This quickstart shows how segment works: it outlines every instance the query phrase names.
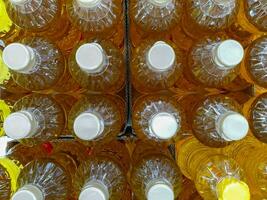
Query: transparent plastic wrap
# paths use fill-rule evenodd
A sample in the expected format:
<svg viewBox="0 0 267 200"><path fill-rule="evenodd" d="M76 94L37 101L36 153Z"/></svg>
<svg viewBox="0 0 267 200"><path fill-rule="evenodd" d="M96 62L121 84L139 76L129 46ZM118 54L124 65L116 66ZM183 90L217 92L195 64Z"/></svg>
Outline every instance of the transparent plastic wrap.
<svg viewBox="0 0 267 200"><path fill-rule="evenodd" d="M167 89L172 87L178 80L181 76L184 65L184 55L182 51L178 48L172 42L168 41L160 41L148 40L139 45L134 51L132 58L131 68L132 78L132 82L135 89L141 92L148 93L154 92Z"/></svg>
<svg viewBox="0 0 267 200"><path fill-rule="evenodd" d="M84 41L82 42L74 48L69 58L69 69L72 76L76 81L80 85L84 88L90 91L98 92L113 93L117 92L122 89L125 84L125 68L122 51L118 48L111 42L106 40L91 40L89 41Z"/></svg>
<svg viewBox="0 0 267 200"><path fill-rule="evenodd" d="M61 52L56 45L45 39L41 38L28 37L23 39L17 43L13 43L9 45L4 49L3 54L3 59L4 63L8 66L15 82L22 87L34 91L49 89L52 89L60 91L68 91L77 89L77 85L75 83L71 78L66 67L65 59ZM15 56L20 59L15 60L11 59ZM64 87L61 85L64 84Z"/></svg>
<svg viewBox="0 0 267 200"><path fill-rule="evenodd" d="M139 97L135 102L133 109L133 130L137 135L138 138L143 139L150 139L159 142L174 142L180 135L183 130L185 121L185 114L183 110L179 104L173 99L171 95L167 94L155 94L153 95L147 95Z"/></svg>
<svg viewBox="0 0 267 200"><path fill-rule="evenodd" d="M68 126L73 135L81 141L89 145L93 145L97 143L105 143L110 141L114 139L120 132L125 122L125 105L120 98L110 95L95 95L91 94L84 97L77 102L72 108L69 115L69 119Z"/></svg>
<svg viewBox="0 0 267 200"><path fill-rule="evenodd" d="M130 14L136 26L140 29L145 32L165 32L175 27L180 21L182 9L182 2L179 0L165 0L161 1L153 0L133 0L130 4Z"/></svg>
<svg viewBox="0 0 267 200"><path fill-rule="evenodd" d="M67 0L67 9L69 17L73 24L83 32L96 35L102 35L106 37L109 35L113 35L116 28L122 20L123 13L122 4L122 0L98 0L94 1L72 0Z"/></svg>
<svg viewBox="0 0 267 200"><path fill-rule="evenodd" d="M66 200L71 193L71 184L70 175L66 172L64 168L54 160L50 159L42 158L44 159L37 159L28 163L21 171L17 181L17 190L12 197L12 200L27 199L35 199L56 200L54 199L62 200Z"/></svg>
<svg viewBox="0 0 267 200"><path fill-rule="evenodd" d="M196 138L198 138L203 144L214 147L220 147L228 145L232 141L240 140L244 138L248 133L249 127L248 123L246 119L242 114L242 110L240 105L233 99L226 96L220 95L215 95L213 96L209 96L205 98L195 100L196 104L192 108L188 110L188 120L192 123L191 127Z"/></svg>
<svg viewBox="0 0 267 200"><path fill-rule="evenodd" d="M239 4L239 0L225 0L221 1L215 0L189 0L185 2L186 9L185 14L182 20L184 31L189 35L194 38L198 38L202 35L208 34L210 31L215 32L221 31L227 28L236 20L236 16L238 12Z"/></svg>
<svg viewBox="0 0 267 200"><path fill-rule="evenodd" d="M264 88L267 88L267 71L266 69L267 65L267 61L266 57L267 53L267 36L262 36L250 44L247 49L245 58L242 64L241 73L244 78L249 82L257 85Z"/></svg>
<svg viewBox="0 0 267 200"><path fill-rule="evenodd" d="M185 71L185 75L189 81L191 81L196 84L201 84L205 87L216 88L227 88L227 85L235 80L239 73L239 65L243 59L244 53L243 47L238 42L234 40L230 40L225 36L213 36L211 37L206 37L196 42L192 47L190 52L188 56L188 67Z"/></svg>
<svg viewBox="0 0 267 200"><path fill-rule="evenodd" d="M163 199L167 200L176 199L181 192L182 182L182 178L181 173L179 169L174 161L171 157L167 149L166 149L160 145L148 142L149 141L139 141L136 146L132 156L133 164L131 175L131 184L133 191L135 195L138 200L143 200L147 199L149 200L158 199L162 200Z"/></svg>
<svg viewBox="0 0 267 200"><path fill-rule="evenodd" d="M7 135L12 138L18 140L22 143L30 146L34 144L46 141L59 137L62 132L66 126L66 120L64 108L59 104L54 99L49 96L38 94L33 94L24 97L17 101L12 109L12 113L8 116L4 122L4 129ZM16 124L16 126L13 125Z"/></svg>
<svg viewBox="0 0 267 200"><path fill-rule="evenodd" d="M111 143L99 146L93 149L92 156L90 159L81 164L77 171L76 175L76 179L74 184L76 197L82 200L94 198L106 200L120 200L124 199L128 191L127 188L128 187L127 182L126 175L129 169L130 157L128 151L124 145L116 141L111 142ZM114 149L114 144L118 148Z"/></svg>
<svg viewBox="0 0 267 200"><path fill-rule="evenodd" d="M189 138L185 140L178 150L178 164L186 176L195 182L196 187L199 193L205 200L224 199L230 199L234 197L238 199L250 200L250 192L248 187L246 183L246 179L243 171L235 161L221 154L215 149L210 148L205 146L200 143L194 138Z"/></svg>

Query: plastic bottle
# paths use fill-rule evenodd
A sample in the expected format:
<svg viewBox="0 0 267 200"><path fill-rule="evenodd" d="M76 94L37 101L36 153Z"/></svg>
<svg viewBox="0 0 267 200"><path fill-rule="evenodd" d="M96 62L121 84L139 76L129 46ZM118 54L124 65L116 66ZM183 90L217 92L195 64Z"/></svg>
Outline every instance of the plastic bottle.
<svg viewBox="0 0 267 200"><path fill-rule="evenodd" d="M69 25L69 22L64 15L62 4L61 0L29 0L31 1L23 0L7 0L6 3L6 9L9 16L12 21L18 26L29 31L29 33L35 32L36 33L43 36L48 37L51 39L56 40L63 36L67 30Z"/></svg>
<svg viewBox="0 0 267 200"><path fill-rule="evenodd" d="M133 107L133 129L134 131L140 139L149 139L160 142L171 142L178 138L179 135L182 131L184 126L185 120L185 114L181 106L173 99L171 95L167 94L155 94L153 95L147 95L139 97L136 101Z"/></svg>
<svg viewBox="0 0 267 200"><path fill-rule="evenodd" d="M23 143L30 146L34 144L50 140L59 136L66 126L66 119L63 105L58 104L56 100L50 96L38 94L33 94L26 96L16 102L12 110L13 112L5 119L3 127L6 135ZM13 125L16 124L16 126Z"/></svg>
<svg viewBox="0 0 267 200"><path fill-rule="evenodd" d="M123 15L123 2L120 0L91 0L87 1L83 0L67 0L67 9L69 17L72 23L83 32L87 34L101 36L105 38L108 38L115 35L119 25L122 23Z"/></svg>
<svg viewBox="0 0 267 200"><path fill-rule="evenodd" d="M177 198L180 193L182 185L182 178L181 173L179 169L174 161L171 157L167 149L156 143L151 143L147 141L139 141L136 146L134 151L132 155L133 166L131 174L131 181L132 189L134 193L138 200L156 200L172 200Z"/></svg>
<svg viewBox="0 0 267 200"><path fill-rule="evenodd" d="M239 0L227 0L221 1L215 0L188 0L185 4L185 14L182 19L182 23L184 31L193 38L197 39L198 38L204 35L211 33L222 31L226 29L235 21L239 6Z"/></svg>
<svg viewBox="0 0 267 200"><path fill-rule="evenodd" d="M267 36L262 36L250 44L246 50L245 58L241 66L241 73L245 80L251 83L251 84L255 84L260 87L267 88L267 79L266 77L267 73L266 71L267 61L265 58L267 51L266 52L267 44Z"/></svg>
<svg viewBox="0 0 267 200"><path fill-rule="evenodd" d="M195 103L191 105L191 108L188 107L187 112L188 122L190 122L193 133L199 141L206 145L213 147L220 147L228 145L230 142L240 140L244 138L247 134L249 130L249 126L246 118L242 115L242 111L240 105L233 99L226 96L220 95L212 95L214 96L209 96L198 99L195 99ZM184 108L187 105L183 105Z"/></svg>
<svg viewBox="0 0 267 200"><path fill-rule="evenodd" d="M134 50L132 63L131 65L132 79L133 87L140 92L148 93L155 92L168 89L172 87L178 80L181 76L182 71L184 62L184 56L181 50L176 47L172 42L168 41L159 41L149 40L144 42Z"/></svg>
<svg viewBox="0 0 267 200"><path fill-rule="evenodd" d="M267 108L267 93L263 93L255 98L253 98L245 104L244 108L244 112L246 115L248 119L250 126L251 131L256 138L262 142L267 143L267 130L266 126L267 124L266 120L267 120L266 116Z"/></svg>
<svg viewBox="0 0 267 200"><path fill-rule="evenodd" d="M110 93L114 93L119 91L124 86L125 82L125 69L122 52L109 41L93 40L89 41L85 41L77 45L77 47L73 50L69 59L69 69L72 76L80 86L90 91Z"/></svg>
<svg viewBox="0 0 267 200"><path fill-rule="evenodd" d="M118 200L125 199L125 197L127 186L127 182L126 175L129 169L130 157L127 149L124 144L117 141L113 141L107 144L98 146L94 148L90 159L81 164L77 171L76 175L76 179L74 184L76 196L76 199L83 200L89 199L110 200Z"/></svg>
<svg viewBox="0 0 267 200"><path fill-rule="evenodd" d="M47 40L43 38L32 37L28 37L21 40L17 43L10 44L4 49L3 54L3 60L6 65L10 70L14 80L19 85L24 88L29 90L34 91L49 89L53 89L60 92L65 91L73 90L77 89L77 85L75 83L71 78L66 67L65 59L61 52L56 45ZM13 59L15 55L16 59Z"/></svg>
<svg viewBox="0 0 267 200"><path fill-rule="evenodd" d="M244 173L237 163L233 160L219 153L215 150L211 148L206 147L200 143L194 138L188 138L177 150L179 151L177 160L178 164L182 171L185 176L194 181L197 189L200 195L206 200L220 199L225 200L232 200L236 199L249 200L250 198L250 192L248 187L245 181Z"/></svg>
<svg viewBox="0 0 267 200"><path fill-rule="evenodd" d="M34 200L39 199L37 200L51 199L66 200L71 193L71 181L70 176L64 167L53 159L43 158L41 159L37 159L30 162L22 169L18 178L17 183L17 188L16 192L12 195L11 200L22 200L20 199Z"/></svg>
<svg viewBox="0 0 267 200"><path fill-rule="evenodd" d="M75 104L73 106L70 112L68 126L74 136L84 143L89 145L93 145L97 143L105 143L115 139L120 132L122 128L124 118L123 113L124 108L120 105L125 105L122 103L118 103L122 100L120 98L116 98L110 95L91 95L86 96L82 98Z"/></svg>
<svg viewBox="0 0 267 200"><path fill-rule="evenodd" d="M195 186L194 182L188 179L183 177L183 185L181 193L179 196L178 200L203 200L203 199L199 194L196 189Z"/></svg>
<svg viewBox="0 0 267 200"><path fill-rule="evenodd" d="M188 79L190 81L196 84L200 84L204 87L211 88L226 88L228 84L232 82L238 76L239 70L239 65L242 60L244 55L244 51L242 45L237 41L225 38L225 36L213 36L211 37L206 37L196 42L193 46L188 56L188 66L185 70L185 75Z"/></svg>

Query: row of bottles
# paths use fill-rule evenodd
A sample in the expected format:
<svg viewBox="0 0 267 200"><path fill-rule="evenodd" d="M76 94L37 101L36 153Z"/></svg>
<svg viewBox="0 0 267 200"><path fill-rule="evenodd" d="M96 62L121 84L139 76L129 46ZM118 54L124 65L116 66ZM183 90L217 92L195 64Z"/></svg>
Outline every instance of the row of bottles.
<svg viewBox="0 0 267 200"><path fill-rule="evenodd" d="M147 141L141 141L137 142L131 155L125 145L121 142L115 141L89 149L79 143L71 141L55 141L32 147L26 147L19 144L11 148L8 152L7 157L0 159L1 173L6 176L1 176L0 199L5 199L20 200L25 199L29 200L58 199L64 200L69 199L78 199L82 200L86 199L113 200L130 200L132 196L131 190L129 190L128 180L137 199L143 200L144 199L152 200L159 199L173 200L180 194L182 179L180 171L167 149ZM117 147L115 150L114 145Z"/></svg>

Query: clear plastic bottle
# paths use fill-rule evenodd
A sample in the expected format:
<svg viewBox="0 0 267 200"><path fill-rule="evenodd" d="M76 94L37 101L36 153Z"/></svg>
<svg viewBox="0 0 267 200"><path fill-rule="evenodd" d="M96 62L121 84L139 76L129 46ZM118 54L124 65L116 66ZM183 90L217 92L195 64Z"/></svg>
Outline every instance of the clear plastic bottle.
<svg viewBox="0 0 267 200"><path fill-rule="evenodd" d="M199 99L195 99L196 104L187 110L188 120L191 124L191 126L193 133L199 141L206 145L214 147L220 147L228 145L230 142L240 140L244 138L247 134L249 130L249 126L247 120L242 114L242 110L240 105L233 99L223 95L214 95Z"/></svg>
<svg viewBox="0 0 267 200"><path fill-rule="evenodd" d="M30 33L34 32L41 35L48 37L51 39L56 40L64 35L68 28L69 22L64 15L62 4L63 3L59 0L6 0L6 6L7 12L11 20L18 26L29 31Z"/></svg>
<svg viewBox="0 0 267 200"><path fill-rule="evenodd" d="M178 200L203 200L203 199L199 194L196 189L195 186L194 182L188 179L183 177L183 185L181 194L179 196Z"/></svg>
<svg viewBox="0 0 267 200"><path fill-rule="evenodd" d="M223 155L218 153L218 151L208 147L206 147L200 143L193 137L185 140L178 150L178 156L177 160L178 164L182 171L185 176L194 181L197 189L200 195L206 200L212 200L216 199L227 200L232 200L236 199L249 200L250 198L250 194L249 187L247 186L243 170L239 166L234 160L227 157Z"/></svg>
<svg viewBox="0 0 267 200"><path fill-rule="evenodd" d="M172 87L178 80L181 76L184 62L184 56L181 50L176 47L172 42L168 41L159 41L149 40L144 42L134 50L132 62L131 67L132 79L133 87L140 92L149 93L167 89Z"/></svg>
<svg viewBox="0 0 267 200"><path fill-rule="evenodd" d="M242 76L247 81L253 84L255 84L261 87L266 88L267 88L267 73L266 69L267 65L267 59L265 58L267 53L267 36L262 36L249 45L247 49L246 50L245 58L241 66L241 72Z"/></svg>
<svg viewBox="0 0 267 200"><path fill-rule="evenodd" d="M247 102L247 105L244 106L244 111L247 116L250 126L251 131L256 138L262 142L267 143L267 118L266 114L267 110L267 93L264 93L254 98ZM246 108L247 106L247 110Z"/></svg>
<svg viewBox="0 0 267 200"><path fill-rule="evenodd" d="M133 164L131 175L131 181L132 189L134 193L138 200L172 200L177 198L180 193L182 185L182 177L180 171L167 149L158 144L145 141L139 141L136 146L132 156Z"/></svg>
<svg viewBox="0 0 267 200"><path fill-rule="evenodd" d="M243 162L242 166L247 176L248 182L249 185L253 194L253 195L258 197L258 199L265 199L267 195L267 182L266 178L267 168L267 160L266 147L261 147L263 148L258 148L253 151L250 150L252 149L247 149L247 151L250 151L246 157L242 157L247 161ZM241 157L242 152L244 151L236 151L236 155L237 154Z"/></svg>
<svg viewBox="0 0 267 200"><path fill-rule="evenodd" d="M200 84L204 87L213 88L222 88L226 87L230 83L238 76L239 70L239 65L242 60L244 55L244 51L242 45L237 41L225 38L225 36L213 36L211 37L206 37L196 42L193 46L188 56L188 66L185 71L185 75L188 79L190 81L196 84Z"/></svg>
<svg viewBox="0 0 267 200"><path fill-rule="evenodd" d="M89 145L93 145L97 143L105 143L115 139L120 132L125 118L122 114L125 109L119 105L125 105L122 103L118 103L122 100L120 98L116 98L110 95L95 95L91 94L84 97L74 104L70 112L68 126L74 136L84 143Z"/></svg>
<svg viewBox="0 0 267 200"><path fill-rule="evenodd" d="M49 89L53 89L60 92L65 91L73 90L77 89L77 85L75 83L71 78L66 67L65 59L61 52L56 45L47 40L43 38L32 37L28 37L21 40L17 43L10 44L4 49L3 54L3 60L6 65L10 70L14 80L20 86L29 90L34 91ZM15 55L16 59L13 59Z"/></svg>
<svg viewBox="0 0 267 200"><path fill-rule="evenodd" d="M44 158L40 159L37 159L30 162L22 169L19 176L17 180L17 188L16 192L12 195L11 200L22 200L20 199L34 200L38 199L39 200L66 200L71 193L71 182L70 175L63 166L58 163L53 159Z"/></svg>
<svg viewBox="0 0 267 200"><path fill-rule="evenodd" d="M125 145L117 141L113 141L107 144L98 146L94 148L90 159L81 164L77 171L76 175L76 179L74 184L76 196L77 199L82 200L92 199L107 200L120 200L125 199L125 195L127 191L127 182L126 175L129 169L130 165L130 156L127 149Z"/></svg>
<svg viewBox="0 0 267 200"><path fill-rule="evenodd" d="M13 112L5 119L3 127L6 135L23 143L30 146L36 143L38 143L51 140L51 139L59 137L62 132L66 126L66 119L63 105L60 105L55 99L47 95L35 94L30 95L26 96L16 102L12 110ZM16 124L16 126L13 125Z"/></svg>
<svg viewBox="0 0 267 200"><path fill-rule="evenodd" d="M114 35L117 30L117 27L121 22L123 18L123 0L67 0L67 9L69 17L73 24L83 32L91 35L104 36L104 38L108 38Z"/></svg>
<svg viewBox="0 0 267 200"><path fill-rule="evenodd" d="M115 46L111 42L103 40L92 40L90 41L85 41L81 43L73 50L69 59L69 69L71 74L78 84L82 86L82 87L91 91L100 92L111 93L118 92L124 86L125 82L125 69L122 52Z"/></svg>
<svg viewBox="0 0 267 200"><path fill-rule="evenodd" d="M133 107L133 129L134 131L140 139L149 139L154 140L160 142L172 142L176 140L183 129L185 121L185 114L181 106L173 99L171 95L167 94L156 94L152 95L147 95L139 97L136 101Z"/></svg>
<svg viewBox="0 0 267 200"><path fill-rule="evenodd" d="M185 14L182 19L183 28L187 34L196 39L211 32L217 32L222 31L229 27L236 19L236 16L238 12L239 4L239 0L188 0L185 4Z"/></svg>

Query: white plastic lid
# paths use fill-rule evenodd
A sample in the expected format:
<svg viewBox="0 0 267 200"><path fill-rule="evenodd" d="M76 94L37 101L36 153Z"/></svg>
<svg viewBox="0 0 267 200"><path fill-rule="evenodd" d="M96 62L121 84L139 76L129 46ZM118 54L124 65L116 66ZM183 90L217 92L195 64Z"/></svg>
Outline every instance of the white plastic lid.
<svg viewBox="0 0 267 200"><path fill-rule="evenodd" d="M215 62L220 66L226 68L232 68L238 65L242 60L244 56L244 50L242 45L238 42L234 40L226 40L222 42L221 42L217 48L216 47L215 56Z"/></svg>
<svg viewBox="0 0 267 200"><path fill-rule="evenodd" d="M84 189L83 189L79 196L79 200L108 200L108 198L109 198L107 193L102 188L98 187L88 187Z"/></svg>
<svg viewBox="0 0 267 200"><path fill-rule="evenodd" d="M12 70L20 72L27 72L31 70L33 68L34 64L34 58L35 56L33 50L29 47L25 45L18 43L12 43L5 47L3 51L3 60L4 62L7 66L9 68Z"/></svg>
<svg viewBox="0 0 267 200"><path fill-rule="evenodd" d="M26 138L33 134L33 133L35 129L35 125L33 119L33 115L32 117L31 113L23 111L19 111L11 114L5 119L3 126L6 135L13 139L21 139Z"/></svg>
<svg viewBox="0 0 267 200"><path fill-rule="evenodd" d="M147 199L150 200L174 200L174 193L173 191L168 185L164 184L155 184L148 190L147 195Z"/></svg>
<svg viewBox="0 0 267 200"><path fill-rule="evenodd" d="M165 6L172 1L170 0L149 0L151 3L157 6Z"/></svg>
<svg viewBox="0 0 267 200"><path fill-rule="evenodd" d="M179 125L176 119L172 114L164 112L162 112L157 114L151 119L150 124L150 128L153 134L157 136L158 138L163 139L169 139L173 137L176 133L179 128Z"/></svg>
<svg viewBox="0 0 267 200"><path fill-rule="evenodd" d="M104 123L102 119L96 115L92 113L82 113L75 119L73 127L75 135L80 139L88 141L93 140L99 136L103 132L104 128Z"/></svg>
<svg viewBox="0 0 267 200"><path fill-rule="evenodd" d="M220 117L220 118L218 121L218 126L219 130L218 131L221 136L227 141L235 141L243 139L247 134L249 130L249 126L248 122L246 118L240 114L235 112L230 112Z"/></svg>
<svg viewBox="0 0 267 200"><path fill-rule="evenodd" d="M165 71L172 67L175 61L176 57L175 52L172 47L165 42L161 41L158 41L151 47L148 53L147 58L148 65L153 69L159 71Z"/></svg>
<svg viewBox="0 0 267 200"><path fill-rule="evenodd" d="M79 5L79 6L83 7L92 8L97 6L101 1L102 0L77 0L77 1Z"/></svg>
<svg viewBox="0 0 267 200"><path fill-rule="evenodd" d="M36 186L32 185L29 185L25 186L19 190L12 196L11 200L44 200L44 197L42 191Z"/></svg>
<svg viewBox="0 0 267 200"><path fill-rule="evenodd" d="M21 5L25 4L28 0L10 0L10 1L12 4Z"/></svg>
<svg viewBox="0 0 267 200"><path fill-rule="evenodd" d="M102 48L99 44L95 43L88 43L80 46L76 52L76 61L80 68L85 71L89 73L93 73L101 71L102 69L105 58L105 56L104 52Z"/></svg>

